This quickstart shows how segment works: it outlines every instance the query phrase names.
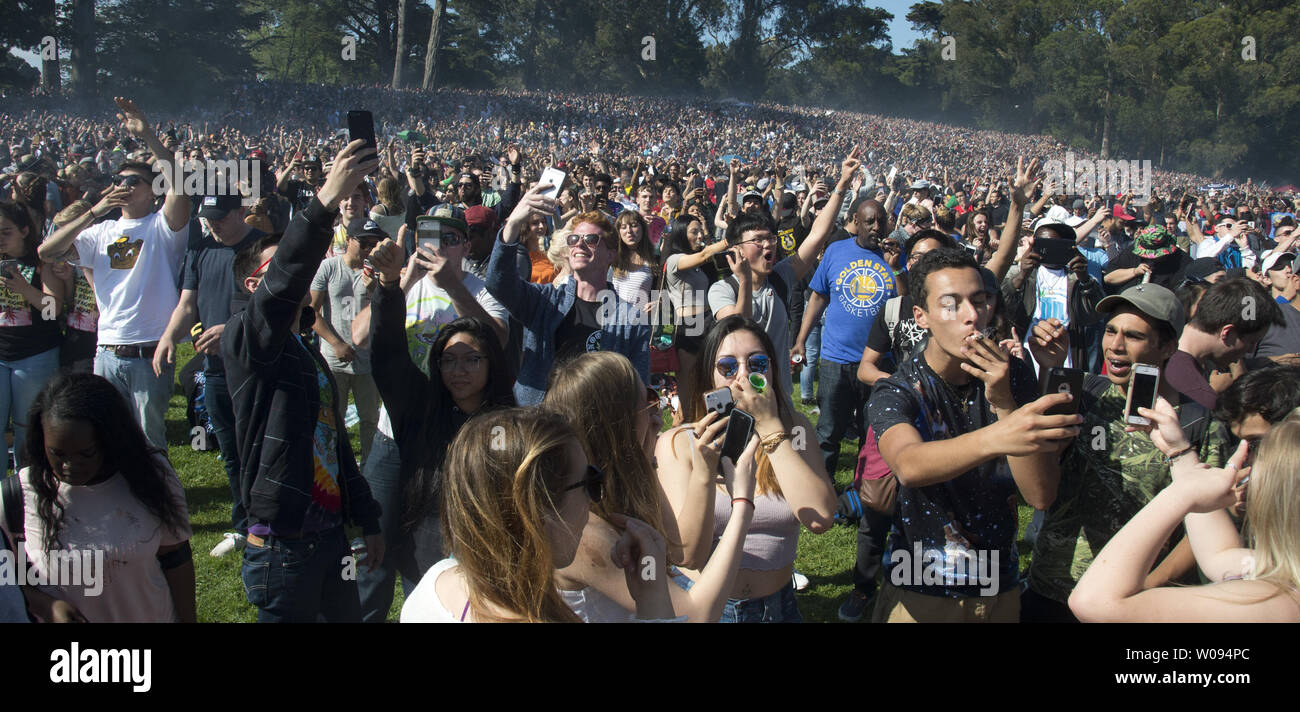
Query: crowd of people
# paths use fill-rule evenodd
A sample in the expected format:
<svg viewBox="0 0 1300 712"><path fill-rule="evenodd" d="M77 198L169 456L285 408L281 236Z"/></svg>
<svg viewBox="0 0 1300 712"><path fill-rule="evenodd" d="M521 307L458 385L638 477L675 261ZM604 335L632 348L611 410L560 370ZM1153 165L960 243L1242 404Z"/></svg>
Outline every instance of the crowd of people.
<svg viewBox="0 0 1300 712"><path fill-rule="evenodd" d="M822 109L601 95L443 91L434 104L421 92L261 83L160 122L120 97L112 119L45 100L0 116L0 415L13 430L12 474L3 481L5 546L27 564L17 585L0 585L0 620L193 621L199 617L184 488L166 456L169 444L219 450L232 498L230 529L210 555L240 554L243 589L260 622L386 620L401 578L404 621L799 622L799 537L856 526L854 587L837 611L842 621L1045 622L1132 620L1300 620L1296 448L1300 446L1300 280L1295 271L1297 195L1247 183L1210 191L1201 177L1156 171L1150 193L1060 193L1041 168L1067 151L1058 141ZM178 345L189 340L201 360L180 372L198 424L179 439L164 416L176 388ZM68 582L59 567L78 551L105 551L103 591ZM376 142L349 136L347 108L372 108ZM847 466L853 482L837 489L834 474ZM349 419L359 423L359 453L350 444ZM852 463L839 456L845 440L857 443Z"/></svg>

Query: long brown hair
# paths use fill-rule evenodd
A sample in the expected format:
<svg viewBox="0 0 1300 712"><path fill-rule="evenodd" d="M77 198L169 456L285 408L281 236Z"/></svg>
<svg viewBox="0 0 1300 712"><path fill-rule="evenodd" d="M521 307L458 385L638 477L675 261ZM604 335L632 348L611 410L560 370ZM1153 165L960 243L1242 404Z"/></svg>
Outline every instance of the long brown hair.
<svg viewBox="0 0 1300 712"><path fill-rule="evenodd" d="M637 372L625 356L612 352L601 351L583 354L553 370L543 406L562 415L584 441L593 463L606 473L605 494L601 502L592 504L592 512L608 520L609 513L619 513L639 519L662 531L662 512L656 474L648 457L633 436L638 411L647 406L645 393L636 390Z"/></svg>
<svg viewBox="0 0 1300 712"><path fill-rule="evenodd" d="M557 518L561 487L571 467L568 446L578 438L561 416L534 408L512 408L494 411L471 419L460 429L444 457L442 523L444 540L467 582L469 604L477 620L533 622L579 622L554 585L555 568L546 523ZM494 608L516 613L516 618L505 618L491 613Z"/></svg>
<svg viewBox="0 0 1300 712"><path fill-rule="evenodd" d="M634 210L624 210L614 220L614 231L618 246L618 253L614 265L614 274L621 279L637 267L632 260L634 256L640 257L643 263L654 272L655 266L646 221ZM632 223L639 232L640 238L635 247L629 247L621 238L620 230L623 223Z"/></svg>
<svg viewBox="0 0 1300 712"><path fill-rule="evenodd" d="M707 414L703 399L706 392L714 390L712 376L720 347L727 336L738 331L747 331L757 338L772 363L767 379L768 385L776 401L778 414L784 430L790 431L794 424L794 412L788 395L784 393L780 378L775 373L777 356L772 340L758 324L740 315L732 315L716 323L706 335L693 371L689 375L691 385L690 392L698 395L682 403L683 419L687 422L697 422ZM756 456L757 468L757 494L769 493L775 496L783 496L767 453L760 448Z"/></svg>

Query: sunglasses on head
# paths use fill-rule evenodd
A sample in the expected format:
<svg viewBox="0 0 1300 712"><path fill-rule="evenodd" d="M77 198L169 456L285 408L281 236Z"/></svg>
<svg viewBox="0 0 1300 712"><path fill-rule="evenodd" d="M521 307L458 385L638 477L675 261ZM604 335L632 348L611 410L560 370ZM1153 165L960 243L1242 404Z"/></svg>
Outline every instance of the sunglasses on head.
<svg viewBox="0 0 1300 712"><path fill-rule="evenodd" d="M113 185L123 185L129 188L132 188L146 182L144 178L134 174L127 174L123 175L115 175L112 180Z"/></svg>
<svg viewBox="0 0 1300 712"><path fill-rule="evenodd" d="M603 499L605 474L598 467L588 464L583 480L560 490L559 494L563 495L569 491L581 487L585 487L586 493L591 501L597 503Z"/></svg>
<svg viewBox="0 0 1300 712"><path fill-rule="evenodd" d="M571 247L577 246L581 240L588 247L594 247L602 240L602 235L598 233L570 233L566 239L567 245Z"/></svg>
<svg viewBox="0 0 1300 712"><path fill-rule="evenodd" d="M732 356L724 356L716 361L715 368L720 375L725 378L734 378L739 371L739 360ZM746 362L749 373L767 374L770 364L770 358L765 354L752 354L746 358Z"/></svg>

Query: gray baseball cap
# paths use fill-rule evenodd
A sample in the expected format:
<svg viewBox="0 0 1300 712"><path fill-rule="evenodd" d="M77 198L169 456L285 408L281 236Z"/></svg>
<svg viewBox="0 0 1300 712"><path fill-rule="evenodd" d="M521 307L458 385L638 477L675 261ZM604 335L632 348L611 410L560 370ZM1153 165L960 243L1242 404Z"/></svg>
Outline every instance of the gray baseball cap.
<svg viewBox="0 0 1300 712"><path fill-rule="evenodd" d="M1099 302L1096 308L1099 313L1110 313L1126 304L1131 306L1151 318L1168 323L1177 335L1181 333L1186 323L1186 314L1182 304L1171 290L1156 284L1147 283L1131 286L1119 294L1106 297Z"/></svg>

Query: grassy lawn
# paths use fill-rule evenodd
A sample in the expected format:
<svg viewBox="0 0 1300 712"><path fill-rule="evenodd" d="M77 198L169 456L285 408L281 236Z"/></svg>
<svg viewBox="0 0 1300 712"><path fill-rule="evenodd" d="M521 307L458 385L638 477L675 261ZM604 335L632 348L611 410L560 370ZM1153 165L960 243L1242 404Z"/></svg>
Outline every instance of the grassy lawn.
<svg viewBox="0 0 1300 712"><path fill-rule="evenodd" d="M218 559L207 554L230 528L230 490L218 452L196 452L189 446L190 438L185 418L186 398L178 391L172 398L167 419L170 458L186 490L193 537L192 544L196 566L198 617L201 622L254 622L257 611L246 601L240 577L240 556L236 551ZM802 615L807 622L839 622L835 612L852 588L852 573L856 552L856 527L837 526L819 537L804 530L800 538L796 568L810 579L809 589L797 595ZM841 448L840 466L835 475L836 485L841 488L851 483L857 452L854 442L846 441ZM402 593L399 585L389 615L389 621L396 621L402 604ZM178 350L178 369L193 356L193 348L183 343ZM1020 509L1020 531L1022 535L1032 513L1032 509L1022 505ZM349 429L354 453L360 453L358 426ZM1022 571L1030 558L1023 541L1020 546ZM817 419L805 406L797 405L815 424ZM810 436L809 447L816 447L815 436Z"/></svg>

